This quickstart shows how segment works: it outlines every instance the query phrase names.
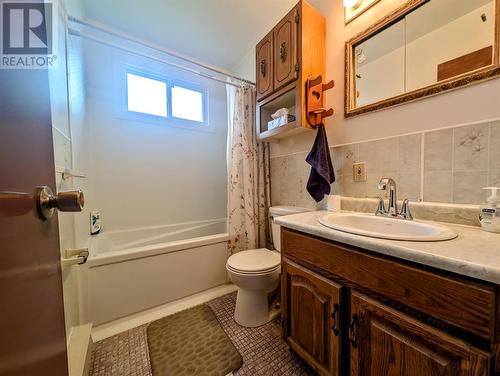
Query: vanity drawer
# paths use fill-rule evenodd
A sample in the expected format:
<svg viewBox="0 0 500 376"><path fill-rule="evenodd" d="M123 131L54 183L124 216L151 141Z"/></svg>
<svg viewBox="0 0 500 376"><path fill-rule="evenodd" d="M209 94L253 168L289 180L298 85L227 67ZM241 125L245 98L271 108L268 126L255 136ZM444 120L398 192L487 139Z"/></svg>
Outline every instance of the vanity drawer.
<svg viewBox="0 0 500 376"><path fill-rule="evenodd" d="M464 331L492 342L494 334L495 306L495 289L490 285L480 283L444 272L432 271L387 257L377 255L371 252L321 239L295 231L282 228L282 255L297 261L303 260L310 265L325 271L324 275L334 279L336 276L357 286L364 288L398 303L405 305L442 321Z"/></svg>

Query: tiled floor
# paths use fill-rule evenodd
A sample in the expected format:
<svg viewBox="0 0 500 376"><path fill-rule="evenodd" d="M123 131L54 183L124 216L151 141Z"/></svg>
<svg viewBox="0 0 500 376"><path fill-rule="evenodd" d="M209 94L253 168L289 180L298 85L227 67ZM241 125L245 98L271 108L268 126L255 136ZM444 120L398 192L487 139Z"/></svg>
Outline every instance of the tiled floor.
<svg viewBox="0 0 500 376"><path fill-rule="evenodd" d="M147 324L142 326L132 329L112 337L100 341L95 344L94 351L91 362L90 372L90 376L152 376L149 357L146 333Z"/></svg>
<svg viewBox="0 0 500 376"><path fill-rule="evenodd" d="M237 376L260 376L295 375L299 376L312 374L302 363L299 359L289 352L287 345L281 338L281 332L279 321L275 320L258 328L243 328L234 321L233 316L236 293L232 293L213 300L207 303L214 311L223 328L243 357L243 366L233 374ZM151 376L146 334L146 326L142 326L96 343L90 372L90 376Z"/></svg>

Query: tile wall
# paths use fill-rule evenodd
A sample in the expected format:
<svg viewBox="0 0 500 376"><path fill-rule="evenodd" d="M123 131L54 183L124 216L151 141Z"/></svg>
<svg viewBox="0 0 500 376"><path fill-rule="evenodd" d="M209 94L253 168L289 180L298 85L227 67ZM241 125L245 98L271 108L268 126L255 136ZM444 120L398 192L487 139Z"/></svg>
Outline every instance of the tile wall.
<svg viewBox="0 0 500 376"><path fill-rule="evenodd" d="M486 186L500 186L500 120L457 127L330 148L335 170L336 180L332 187L332 194L340 194L344 196L365 198L383 195L375 186L382 176L393 177L397 181L399 199L410 198L427 202L436 202L460 204L480 204L486 199L486 193L481 189ZM296 205L314 208L323 206L315 203L309 196L305 187L310 169L305 160L307 152L271 158L271 188L273 205ZM367 182L354 182L352 169L355 162L366 162Z"/></svg>

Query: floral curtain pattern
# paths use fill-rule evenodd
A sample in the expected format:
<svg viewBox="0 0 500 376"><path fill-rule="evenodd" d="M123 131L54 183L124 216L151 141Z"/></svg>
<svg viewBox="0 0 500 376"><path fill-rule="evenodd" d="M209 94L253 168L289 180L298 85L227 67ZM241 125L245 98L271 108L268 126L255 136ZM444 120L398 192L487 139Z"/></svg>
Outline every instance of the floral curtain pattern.
<svg viewBox="0 0 500 376"><path fill-rule="evenodd" d="M270 245L270 223L268 215L270 200L269 147L268 143L258 142L256 133L255 120L255 89L251 87L228 87L229 119L228 146L228 230L230 239L228 243L228 250L230 255L243 250L266 247Z"/></svg>

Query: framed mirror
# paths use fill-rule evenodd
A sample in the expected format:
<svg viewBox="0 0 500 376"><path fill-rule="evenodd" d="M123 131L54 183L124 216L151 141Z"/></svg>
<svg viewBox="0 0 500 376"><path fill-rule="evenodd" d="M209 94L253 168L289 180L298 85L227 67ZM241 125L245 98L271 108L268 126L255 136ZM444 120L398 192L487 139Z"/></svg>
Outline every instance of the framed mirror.
<svg viewBox="0 0 500 376"><path fill-rule="evenodd" d="M500 22L500 0L409 0L408 2L346 43L345 110L345 117L350 117L419 99L500 76L499 56Z"/></svg>

